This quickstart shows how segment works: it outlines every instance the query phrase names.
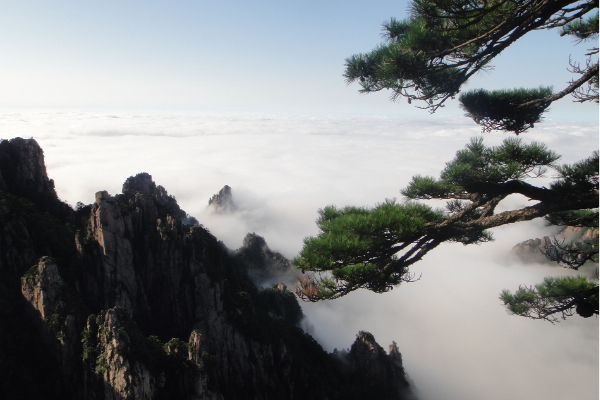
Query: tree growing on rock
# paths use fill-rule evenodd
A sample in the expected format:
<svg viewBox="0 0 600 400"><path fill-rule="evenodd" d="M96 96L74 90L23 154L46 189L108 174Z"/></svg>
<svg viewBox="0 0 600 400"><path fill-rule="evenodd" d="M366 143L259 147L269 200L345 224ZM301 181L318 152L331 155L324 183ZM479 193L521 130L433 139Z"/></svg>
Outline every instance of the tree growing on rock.
<svg viewBox="0 0 600 400"><path fill-rule="evenodd" d="M511 223L548 216L552 220L568 215L593 214L597 225L597 211L585 211L598 207L598 152L572 165L557 165L560 156L542 143L527 144L516 138L507 138L501 146L487 147L482 138L475 138L442 169L439 179L427 176L417 176L400 192L410 201L399 202L388 200L372 208L328 206L320 210L317 222L319 235L305 239L303 250L294 261L295 265L310 274L300 279L296 292L303 299L313 301L338 298L360 288L382 293L401 283L414 280L408 268L443 242L451 241L466 244L481 243L493 239L488 229ZM460 94L461 87L476 73L490 68L490 62L506 48L529 32L539 29L559 29L561 35L570 35L581 42L598 36L597 1L499 0L493 1L451 0L414 0L410 6L410 17L402 21L392 19L383 25L385 42L369 53L355 55L347 59L345 76L348 83L359 82L362 94L389 89L393 101L406 97L409 103L420 100L422 107L433 113L448 100L458 95L461 106L484 131L501 130L519 135L539 122L551 103L571 93L577 102L598 101L598 74L597 47L590 49L585 67L571 62L571 71L578 76L555 94L550 87L496 91L474 90ZM598 312L598 286L585 280L560 283L561 305L556 307L549 298L557 292L543 289L547 282L528 291L539 299L527 308L519 300L528 297L504 292L502 297L510 312L525 316L550 316L562 310L565 317L574 310L583 316ZM497 205L510 194L520 194L537 203L517 210L495 213ZM544 176L550 169L559 178L547 188L531 184L529 179ZM438 210L413 200L448 199L446 210Z"/></svg>

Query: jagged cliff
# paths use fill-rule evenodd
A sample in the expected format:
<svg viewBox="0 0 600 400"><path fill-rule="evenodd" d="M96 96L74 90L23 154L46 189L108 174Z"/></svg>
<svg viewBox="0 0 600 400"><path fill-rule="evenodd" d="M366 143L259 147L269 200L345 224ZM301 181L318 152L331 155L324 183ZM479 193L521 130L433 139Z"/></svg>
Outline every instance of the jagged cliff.
<svg viewBox="0 0 600 400"><path fill-rule="evenodd" d="M127 179L120 195L98 192L94 204L80 205L74 210L59 200L44 167L43 152L34 140L15 139L0 142L0 377L0 397L4 399L260 399L407 399L412 397L397 347L393 346L387 355L369 333L360 333L349 354L328 354L297 325L303 314L294 295L283 286L259 289L249 279L247 260L231 252L194 219L188 216L162 186L157 186L147 172Z"/></svg>
<svg viewBox="0 0 600 400"><path fill-rule="evenodd" d="M237 207L233 200L233 194L232 196L231 186L225 185L219 192L211 197L208 202L208 207L212 209L215 213L230 213L236 210Z"/></svg>

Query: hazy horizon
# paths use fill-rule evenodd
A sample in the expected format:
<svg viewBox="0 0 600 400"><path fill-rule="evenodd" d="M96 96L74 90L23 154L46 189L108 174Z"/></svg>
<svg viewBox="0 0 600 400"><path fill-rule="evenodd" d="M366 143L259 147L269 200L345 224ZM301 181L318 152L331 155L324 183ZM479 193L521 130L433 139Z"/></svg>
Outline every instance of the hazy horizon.
<svg viewBox="0 0 600 400"><path fill-rule="evenodd" d="M131 0L127 2L107 0L100 3L65 0L58 4L37 0L24 2L8 2L0 15L0 34L6 39L0 43L4 79L0 81L0 107L84 109L89 110L147 110L336 113L407 115L431 118L426 111L416 109L404 100L394 104L389 101L389 91L362 96L357 93L358 85L347 86L343 76L345 59L355 54L368 52L382 42L381 25L392 17L403 19L408 17L409 0L371 0L366 7L362 2L333 0L329 1L278 2L269 0L214 2L182 0L173 2ZM557 93L578 75L569 72L569 61L584 65L590 42L579 43L555 29L532 31L509 46L483 71L472 77L464 89L480 88L493 89L552 86ZM597 122L598 107L593 103L577 104L568 96L552 104L546 118ZM438 113L459 116L463 114L455 101L450 101Z"/></svg>

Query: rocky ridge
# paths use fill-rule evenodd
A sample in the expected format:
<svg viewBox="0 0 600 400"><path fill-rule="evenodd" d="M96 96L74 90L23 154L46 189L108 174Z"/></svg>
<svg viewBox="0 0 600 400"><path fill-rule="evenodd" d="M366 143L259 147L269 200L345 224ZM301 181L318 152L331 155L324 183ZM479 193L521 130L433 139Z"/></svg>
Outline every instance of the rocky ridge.
<svg viewBox="0 0 600 400"><path fill-rule="evenodd" d="M529 263L533 262L543 264L551 264L556 265L556 263L547 259L541 251L548 245L552 244L553 239L548 236L539 238L530 239L519 243L512 248L512 252L523 261ZM557 239L565 244L573 244L575 248L589 246L598 235L598 228L580 227L566 226L560 233ZM597 238L596 245L597 247Z"/></svg>
<svg viewBox="0 0 600 400"><path fill-rule="evenodd" d="M127 179L120 195L99 191L92 205L79 205L75 211L59 200L44 167L43 152L34 140L16 139L0 142L0 337L0 376L0 394L3 399L45 398L50 399L313 399L407 399L413 396L396 346L387 355L369 334L361 333L345 360L327 353L296 325L303 314L294 295L283 286L258 289L247 275L248 266L198 223L194 223L162 186L157 186L146 172Z"/></svg>

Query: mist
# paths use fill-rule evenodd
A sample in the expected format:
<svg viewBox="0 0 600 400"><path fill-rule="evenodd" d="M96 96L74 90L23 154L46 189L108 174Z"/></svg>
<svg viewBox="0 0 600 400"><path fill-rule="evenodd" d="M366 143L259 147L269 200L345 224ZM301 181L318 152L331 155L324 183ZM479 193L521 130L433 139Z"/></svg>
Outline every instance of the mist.
<svg viewBox="0 0 600 400"><path fill-rule="evenodd" d="M146 171L178 201L179 205L233 250L241 246L244 236L251 231L265 238L269 247L291 259L301 250L303 237L317 234L315 222L318 209L330 204L371 206L388 198L401 198L399 191L416 174L438 176L443 166L480 130L472 121L454 116L418 117L231 113L200 113L1 110L0 127L5 139L18 136L36 139L44 151L49 177L54 180L59 197L73 205L77 202L92 203L96 191L105 190L116 195L127 177ZM396 341L421 400L532 399L560 400L567 398L598 399L598 319L574 316L556 325L508 315L498 299L501 289L515 290L519 285L540 283L546 275L577 275L576 271L540 264L524 264L512 256L511 249L517 242L554 233L539 220L493 229L495 242L481 245L442 244L410 270L422 279L381 295L361 290L334 301L301 304L316 339L328 350L349 348L359 330L370 331L384 348ZM560 162L571 163L589 156L598 146L598 124L547 122L522 135L524 141L542 141L563 156ZM206 208L209 198L227 184L231 187L237 210L229 215L215 214ZM502 211L526 205L524 197L512 196L499 205ZM485 135L486 144L498 144L508 135L498 133Z"/></svg>

